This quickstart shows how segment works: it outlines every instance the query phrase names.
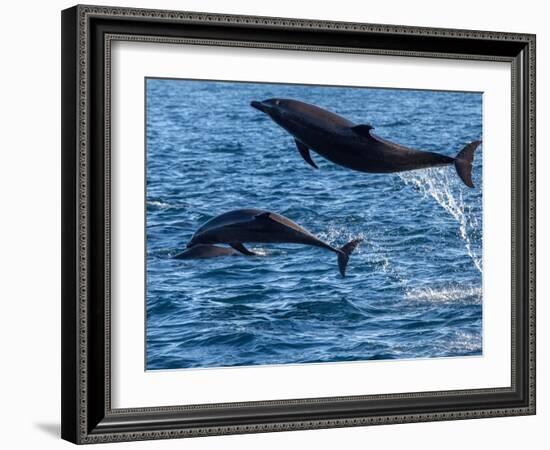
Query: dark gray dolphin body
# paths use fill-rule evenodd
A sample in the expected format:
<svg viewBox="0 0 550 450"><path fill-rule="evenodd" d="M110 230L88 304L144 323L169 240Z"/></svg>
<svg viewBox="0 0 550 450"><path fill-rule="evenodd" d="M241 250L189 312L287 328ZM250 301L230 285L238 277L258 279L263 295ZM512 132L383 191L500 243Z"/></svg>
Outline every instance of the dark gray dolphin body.
<svg viewBox="0 0 550 450"><path fill-rule="evenodd" d="M173 257L176 259L201 259L225 256L242 256L242 253L239 252L232 248L215 246L216 245L199 244L189 248L177 255Z"/></svg>
<svg viewBox="0 0 550 450"><path fill-rule="evenodd" d="M372 125L358 125L336 114L311 104L289 99L269 99L261 102L252 101L251 106L267 114L270 118L293 136L299 151L304 160L317 169L310 155L310 150L339 165L362 172L383 173L398 172L454 164L458 175L467 186L474 187L471 176L473 155L481 141L474 141L466 145L455 158L432 152L416 150L388 141L372 133Z"/></svg>
<svg viewBox="0 0 550 450"><path fill-rule="evenodd" d="M320 247L335 252L338 257L338 262L341 275L344 276L349 256L363 239L357 239L352 241L340 248L336 248L321 240L305 229L284 216L262 209L249 208L230 211L213 218L200 227L195 233L187 246L191 249L200 244L227 244L245 255L255 255L242 244L247 243L294 243Z"/></svg>

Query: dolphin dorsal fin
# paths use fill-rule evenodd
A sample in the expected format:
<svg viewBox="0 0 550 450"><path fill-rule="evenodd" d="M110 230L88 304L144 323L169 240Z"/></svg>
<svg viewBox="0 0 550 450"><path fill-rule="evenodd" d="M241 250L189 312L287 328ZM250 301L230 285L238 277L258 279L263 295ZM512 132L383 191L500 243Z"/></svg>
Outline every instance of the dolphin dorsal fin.
<svg viewBox="0 0 550 450"><path fill-rule="evenodd" d="M358 125L351 127L352 131L360 136L368 138L372 137L370 133L373 128L374 130L374 127L368 124L360 124L362 125Z"/></svg>

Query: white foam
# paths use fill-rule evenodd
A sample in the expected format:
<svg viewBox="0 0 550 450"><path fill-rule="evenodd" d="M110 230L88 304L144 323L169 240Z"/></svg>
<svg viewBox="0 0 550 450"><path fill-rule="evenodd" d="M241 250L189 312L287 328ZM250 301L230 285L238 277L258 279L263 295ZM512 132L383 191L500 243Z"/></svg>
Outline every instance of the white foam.
<svg viewBox="0 0 550 450"><path fill-rule="evenodd" d="M423 303L452 304L462 302L466 302L474 304L481 304L482 290L480 287L468 286L457 286L448 286L440 288L435 288L427 287L411 289L406 292L405 296L407 300Z"/></svg>

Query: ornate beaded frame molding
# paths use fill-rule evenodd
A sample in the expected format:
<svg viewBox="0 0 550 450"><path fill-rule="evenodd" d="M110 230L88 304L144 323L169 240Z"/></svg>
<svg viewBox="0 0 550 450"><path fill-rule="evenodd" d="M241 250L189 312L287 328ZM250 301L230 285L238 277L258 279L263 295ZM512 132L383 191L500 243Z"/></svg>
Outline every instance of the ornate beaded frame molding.
<svg viewBox="0 0 550 450"><path fill-rule="evenodd" d="M75 192L64 194L63 204L71 203L72 208L63 218L64 224L71 220L74 225L65 225L72 233L64 233L64 246L71 249L63 252L63 314L73 322L63 324L63 340L74 340L63 347L63 377L72 381L71 387L63 387L62 412L62 437L77 443L90 443L292 430L535 414L535 35L521 34L292 19L88 6L77 6L64 12L64 27L71 30L75 46L64 52L64 59L74 63L73 74L67 69L66 81L72 76L74 103L63 106L73 134L63 131L63 158L69 160L68 154L72 154L75 169L70 173L64 168L63 190L72 188ZM512 64L512 173L523 172L512 178L512 362L511 387L504 388L286 400L257 402L122 409L111 409L110 305L110 104L111 46L113 41L133 41L159 43L224 46L419 57L504 61ZM264 29L353 33L375 33L379 36L425 37L515 43L525 46L523 61L509 55L465 53L447 53L442 51L389 49L222 39L186 38L125 33L105 33L103 37L103 171L101 180L91 177L91 118L90 107L94 93L91 84L90 20L102 18L112 20L136 20L174 25L241 26L251 31ZM301 407L350 401L415 400L426 398L504 395L517 392L520 381L525 390L518 400L501 406L437 409L423 412L355 415L350 412L346 417L308 418L295 417L291 420L253 421L231 424L218 423L169 425L175 414L231 408L270 407ZM92 220L103 220L103 317L99 326L90 319L92 308L90 264ZM92 217L90 190L102 183L103 218ZM90 349L97 344L96 328L102 332L104 362L100 372L91 370L97 362L90 356ZM101 385L102 407L90 399L98 393L97 385ZM524 336L522 360L518 360L518 336ZM523 321L519 329L516 310L522 312ZM518 176L523 176L523 186L518 182ZM524 256L519 268L517 258ZM515 98L523 98L519 106ZM521 374L516 370L521 362ZM75 54L65 57L73 49ZM74 277L71 284L65 280ZM524 120L518 125L518 117Z"/></svg>

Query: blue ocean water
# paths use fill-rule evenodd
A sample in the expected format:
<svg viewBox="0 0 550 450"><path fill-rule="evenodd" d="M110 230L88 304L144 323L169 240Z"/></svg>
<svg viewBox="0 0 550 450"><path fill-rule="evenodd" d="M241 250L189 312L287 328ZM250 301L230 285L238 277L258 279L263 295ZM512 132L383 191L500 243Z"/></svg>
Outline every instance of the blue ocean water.
<svg viewBox="0 0 550 450"><path fill-rule="evenodd" d="M455 156L465 143L482 138L482 94L471 93L181 80L148 79L146 83L147 219L146 369L163 369L480 355L482 351L482 147L477 150L474 165L474 190L463 185L452 166L394 174L365 174L340 167L311 152L319 170L312 169L300 156L291 137L265 115L249 106L250 101L276 97L293 98L324 107L356 122L373 124L377 135L408 146ZM173 260L201 224L224 211L247 207L263 208L285 215L336 247L360 236L365 242L351 255L346 279L339 275L335 254L324 249L289 244L248 246L263 255L256 257L233 256L201 260Z"/></svg>

